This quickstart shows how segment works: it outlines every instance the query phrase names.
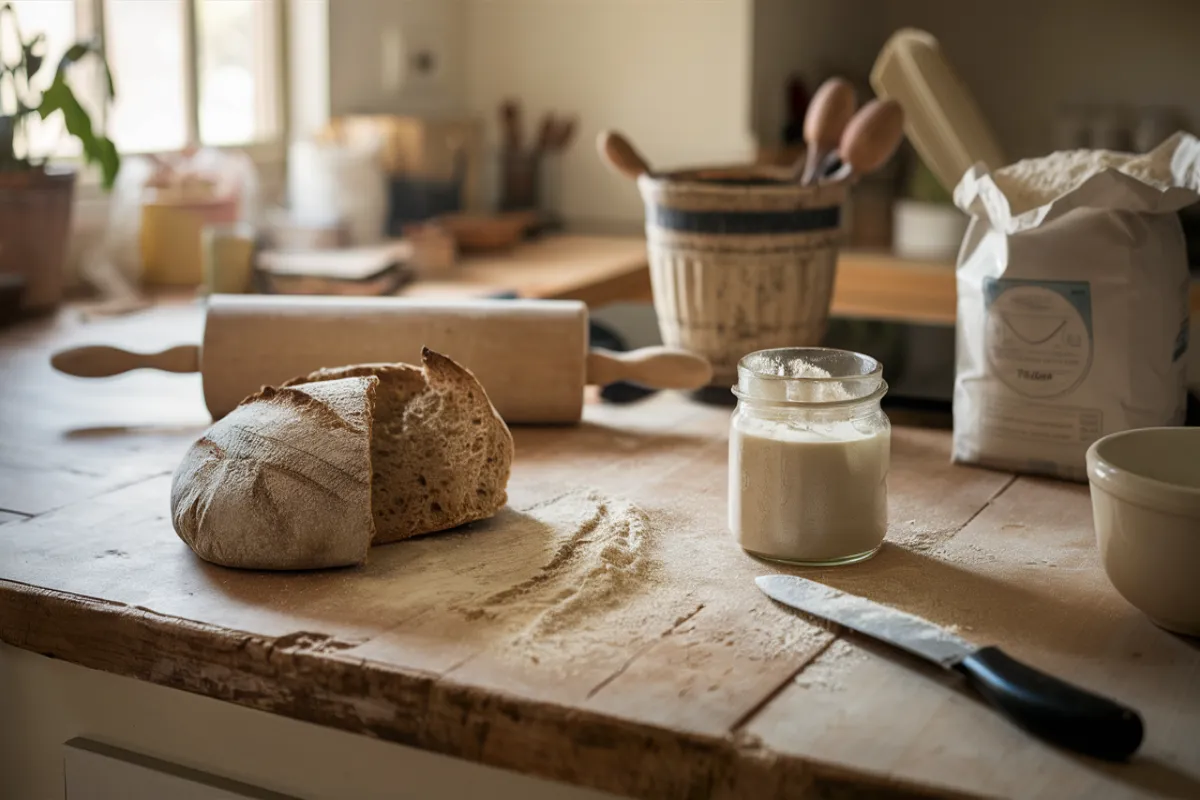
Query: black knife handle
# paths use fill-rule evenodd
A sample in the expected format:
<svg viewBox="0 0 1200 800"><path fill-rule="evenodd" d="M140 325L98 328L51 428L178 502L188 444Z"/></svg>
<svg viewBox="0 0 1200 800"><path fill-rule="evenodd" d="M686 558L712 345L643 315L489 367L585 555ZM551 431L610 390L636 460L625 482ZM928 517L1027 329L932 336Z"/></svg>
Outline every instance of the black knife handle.
<svg viewBox="0 0 1200 800"><path fill-rule="evenodd" d="M955 668L966 675L972 686L993 706L1018 725L1049 742L1080 753L1111 761L1125 761L1136 751L1143 739L1143 722L1137 711L1048 675L1012 658L996 647L983 647L961 661Z"/></svg>

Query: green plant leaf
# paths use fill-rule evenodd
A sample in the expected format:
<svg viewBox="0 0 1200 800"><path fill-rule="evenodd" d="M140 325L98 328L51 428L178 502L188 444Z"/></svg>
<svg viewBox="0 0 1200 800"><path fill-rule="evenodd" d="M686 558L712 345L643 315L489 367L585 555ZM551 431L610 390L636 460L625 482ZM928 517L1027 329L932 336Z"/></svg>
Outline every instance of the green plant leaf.
<svg viewBox="0 0 1200 800"><path fill-rule="evenodd" d="M56 111L62 111L67 132L81 141L86 162L99 164L102 174L102 182L105 189L110 189L115 181L120 164L119 154L111 140L95 133L89 116L64 80L60 71L44 93L38 112L43 120Z"/></svg>
<svg viewBox="0 0 1200 800"><path fill-rule="evenodd" d="M94 42L90 41L81 41L71 46L61 57L57 68L57 72L61 73L69 66L79 61L82 57L90 52L98 50Z"/></svg>
<svg viewBox="0 0 1200 800"><path fill-rule="evenodd" d="M101 168L103 187L107 190L112 188L120 168L120 156L114 143L109 138L99 135L96 139L96 147Z"/></svg>
<svg viewBox="0 0 1200 800"><path fill-rule="evenodd" d="M107 60L101 55L101 63L103 67L105 75L108 101L115 99L115 87L112 74Z"/></svg>
<svg viewBox="0 0 1200 800"><path fill-rule="evenodd" d="M30 40L22 45L23 58L25 63L26 75L26 79L32 79L40 69L44 62L44 52L35 52L35 50L44 51L45 34L39 33Z"/></svg>
<svg viewBox="0 0 1200 800"><path fill-rule="evenodd" d="M78 42L68 49L60 59L57 69L57 74L61 75L66 68L79 61L88 54L94 54L99 58L104 72L108 100L115 99L115 86L110 67L104 55L101 41L97 38Z"/></svg>

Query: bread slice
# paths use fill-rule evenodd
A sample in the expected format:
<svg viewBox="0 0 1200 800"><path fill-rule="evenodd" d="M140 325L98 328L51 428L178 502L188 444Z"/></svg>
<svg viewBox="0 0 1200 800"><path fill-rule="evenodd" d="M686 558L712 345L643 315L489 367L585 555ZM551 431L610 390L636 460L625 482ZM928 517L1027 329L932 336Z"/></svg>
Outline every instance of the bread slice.
<svg viewBox="0 0 1200 800"><path fill-rule="evenodd" d="M509 431L473 374L447 357L426 348L422 352L423 369L403 364L371 364L321 370L285 383L284 387L301 387L315 381L371 376L378 379L371 450L373 478L372 505L375 525L374 544L381 544L454 527L491 516L507 502L506 488L513 455L513 441Z"/></svg>
<svg viewBox="0 0 1200 800"><path fill-rule="evenodd" d="M266 388L248 398L213 426L190 448L172 477L171 516L177 533L202 559L230 567L285 570L342 566L364 562L375 530L370 510L372 414L379 378L364 376L278 389Z"/></svg>

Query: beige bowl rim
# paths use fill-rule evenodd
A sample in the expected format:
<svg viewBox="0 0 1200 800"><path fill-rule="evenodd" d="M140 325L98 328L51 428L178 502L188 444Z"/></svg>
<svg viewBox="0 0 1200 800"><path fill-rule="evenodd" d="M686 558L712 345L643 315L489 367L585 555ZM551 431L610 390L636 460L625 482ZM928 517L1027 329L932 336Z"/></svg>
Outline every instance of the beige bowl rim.
<svg viewBox="0 0 1200 800"><path fill-rule="evenodd" d="M1093 489L1101 489L1120 499L1156 510L1200 518L1200 486L1190 486L1161 479L1144 474L1137 464L1122 463L1118 455L1113 452L1114 444L1129 438L1154 437L1170 444L1171 452L1181 452L1186 457L1200 458L1200 428L1170 427L1153 427L1128 430L1106 435L1092 444L1086 452L1087 474Z"/></svg>

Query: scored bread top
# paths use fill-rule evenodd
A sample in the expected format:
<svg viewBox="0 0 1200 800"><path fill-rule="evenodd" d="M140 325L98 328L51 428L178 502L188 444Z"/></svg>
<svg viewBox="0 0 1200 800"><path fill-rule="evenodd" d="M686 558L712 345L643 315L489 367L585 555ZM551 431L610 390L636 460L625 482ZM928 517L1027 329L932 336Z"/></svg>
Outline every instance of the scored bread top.
<svg viewBox="0 0 1200 800"><path fill-rule="evenodd" d="M172 519L177 533L203 559L227 566L266 569L304 569L347 565L364 562L375 530L370 510L372 414L379 380L370 375L276 389L266 388L244 400L236 409L217 422L188 450L173 477L171 496Z"/></svg>

